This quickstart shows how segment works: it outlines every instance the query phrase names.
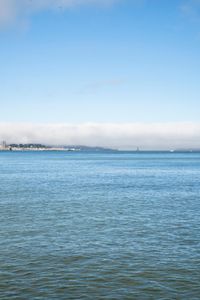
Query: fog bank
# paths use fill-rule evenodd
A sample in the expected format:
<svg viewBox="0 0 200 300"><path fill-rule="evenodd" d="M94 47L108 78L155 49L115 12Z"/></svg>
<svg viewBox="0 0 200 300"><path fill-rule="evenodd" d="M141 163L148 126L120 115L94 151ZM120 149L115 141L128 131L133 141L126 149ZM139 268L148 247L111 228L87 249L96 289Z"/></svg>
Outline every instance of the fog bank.
<svg viewBox="0 0 200 300"><path fill-rule="evenodd" d="M74 124L42 124L20 123L0 123L0 141L4 140L8 143L40 143L50 145L77 145L98 146L129 150L138 148L145 150L158 150L186 148L200 148L200 124L188 123L140 123L114 124L96 123Z"/></svg>

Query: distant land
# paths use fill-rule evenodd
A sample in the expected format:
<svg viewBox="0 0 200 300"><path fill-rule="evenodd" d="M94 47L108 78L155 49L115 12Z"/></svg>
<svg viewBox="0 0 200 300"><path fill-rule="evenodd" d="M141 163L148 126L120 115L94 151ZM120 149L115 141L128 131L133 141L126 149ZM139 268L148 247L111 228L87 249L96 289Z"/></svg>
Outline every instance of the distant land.
<svg viewBox="0 0 200 300"><path fill-rule="evenodd" d="M19 143L21 144L6 144L6 143L4 140L0 146L0 151L102 151L118 151L115 149L113 149L101 147L94 147L79 145L73 145L59 146L55 146L31 143L25 144Z"/></svg>
<svg viewBox="0 0 200 300"><path fill-rule="evenodd" d="M104 147L95 146L75 145L59 145L55 146L51 145L46 145L38 143L19 143L7 144L4 140L0 145L0 151L72 151L76 152L80 151L85 152L105 152L116 151L120 151L119 149L108 148ZM121 151L130 152L143 152L141 153L150 152L161 152L180 153L198 153L200 152L200 148L189 148L174 149L158 150L149 150L139 149L139 147L136 147L136 149L130 150L121 150Z"/></svg>

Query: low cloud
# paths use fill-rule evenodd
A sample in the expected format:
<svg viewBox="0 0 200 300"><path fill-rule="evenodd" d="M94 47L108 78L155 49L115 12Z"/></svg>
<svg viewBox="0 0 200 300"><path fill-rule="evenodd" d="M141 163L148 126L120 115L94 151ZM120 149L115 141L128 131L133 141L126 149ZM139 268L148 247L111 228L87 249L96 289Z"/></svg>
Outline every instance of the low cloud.
<svg viewBox="0 0 200 300"><path fill-rule="evenodd" d="M34 13L45 10L61 10L61 11L75 6L90 5L101 5L105 6L111 5L119 1L120 0L0 0L0 24L1 26L10 24L15 21L19 19L22 19Z"/></svg>
<svg viewBox="0 0 200 300"><path fill-rule="evenodd" d="M40 143L54 145L76 145L99 146L121 149L135 149L139 147L144 150L152 150L157 149L161 150L185 148L191 148L200 149L200 123L147 123L107 124L102 123L70 124L48 124L0 123L0 140L6 140L7 143Z"/></svg>

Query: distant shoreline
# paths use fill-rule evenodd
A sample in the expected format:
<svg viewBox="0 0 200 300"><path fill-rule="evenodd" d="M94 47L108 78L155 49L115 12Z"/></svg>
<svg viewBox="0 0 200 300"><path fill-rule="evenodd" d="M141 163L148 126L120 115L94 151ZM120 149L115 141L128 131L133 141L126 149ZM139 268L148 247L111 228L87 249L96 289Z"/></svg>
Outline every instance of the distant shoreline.
<svg viewBox="0 0 200 300"><path fill-rule="evenodd" d="M108 150L96 150L92 149L88 150L75 150L63 149L55 148L35 149L23 149L17 148L19 149L0 149L0 153L11 152L9 153L16 152L41 152L61 152L70 153L68 152L75 153L120 153L132 153L140 155L141 154L153 153L178 154L182 153L183 154L189 154L200 153L200 150L176 150L172 152L173 151L167 150L143 150L139 151L135 150L114 150L116 149Z"/></svg>
<svg viewBox="0 0 200 300"><path fill-rule="evenodd" d="M68 146L49 146L41 144L9 144L7 145L4 141L3 143L0 147L0 151L57 151L74 152L85 151L83 152L90 151L94 151L98 152L102 151L106 152L111 151L118 151L117 149L113 149L101 147L96 147L82 146L76 146L72 145Z"/></svg>

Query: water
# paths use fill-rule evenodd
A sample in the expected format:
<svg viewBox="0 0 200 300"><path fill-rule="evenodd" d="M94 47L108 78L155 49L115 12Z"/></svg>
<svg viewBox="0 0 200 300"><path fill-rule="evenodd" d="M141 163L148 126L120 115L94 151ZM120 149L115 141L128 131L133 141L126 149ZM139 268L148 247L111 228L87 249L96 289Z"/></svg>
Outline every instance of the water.
<svg viewBox="0 0 200 300"><path fill-rule="evenodd" d="M94 153L30 152L0 152L0 299L14 300L43 299L114 299L200 299L200 154L156 153Z"/></svg>

